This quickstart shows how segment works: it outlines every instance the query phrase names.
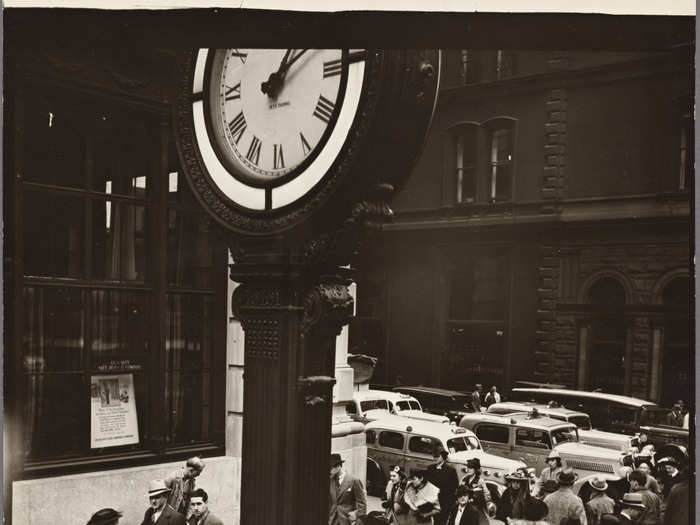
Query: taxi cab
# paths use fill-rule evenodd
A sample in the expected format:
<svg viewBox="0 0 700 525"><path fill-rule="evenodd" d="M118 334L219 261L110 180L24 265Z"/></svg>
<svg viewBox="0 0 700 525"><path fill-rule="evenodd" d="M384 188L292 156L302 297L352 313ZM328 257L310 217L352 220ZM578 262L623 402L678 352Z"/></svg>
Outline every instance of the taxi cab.
<svg viewBox="0 0 700 525"><path fill-rule="evenodd" d="M449 423L449 417L424 412L421 405L417 399L410 395L396 392L370 389L354 392L352 402L346 404L346 411L352 419L365 423L386 417L390 415L395 415L420 420L442 423Z"/></svg>
<svg viewBox="0 0 700 525"><path fill-rule="evenodd" d="M535 469L538 476L546 465L546 458L552 449L556 449L560 454L564 465L573 468L579 475L578 486L592 477L604 475L605 479L614 480L625 476L626 470L621 467L633 465L633 454L580 443L577 426L547 417L536 416L526 413L517 413L505 415L485 414L464 415L459 425L473 431L487 452L511 459L518 459Z"/></svg>
<svg viewBox="0 0 700 525"><path fill-rule="evenodd" d="M434 452L444 450L449 453L447 463L456 469L460 481L466 474L466 462L472 458L479 458L482 468L482 476L492 493L495 489L500 495L505 485L504 475L519 468L527 467L522 461L503 458L484 451L478 438L470 430L454 425L407 419L402 417L390 416L367 424L365 430L367 449L367 477L368 491L372 494L378 494L385 489L391 467L397 465L409 475L414 471L424 469L435 462Z"/></svg>
<svg viewBox="0 0 700 525"><path fill-rule="evenodd" d="M487 408L487 413L503 415L517 413L529 413L535 408L539 414L550 418L575 424L578 428L579 441L582 443L627 452L633 449L639 450L639 437L593 429L590 418L586 413L565 408L558 405L532 403L534 402L501 402L492 404Z"/></svg>

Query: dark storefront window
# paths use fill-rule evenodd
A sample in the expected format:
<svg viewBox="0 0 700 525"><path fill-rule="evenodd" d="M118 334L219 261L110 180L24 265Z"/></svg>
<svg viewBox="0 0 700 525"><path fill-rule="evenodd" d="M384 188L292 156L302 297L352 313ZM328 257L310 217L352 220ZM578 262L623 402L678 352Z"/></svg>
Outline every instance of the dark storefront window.
<svg viewBox="0 0 700 525"><path fill-rule="evenodd" d="M662 299L666 311L664 323L663 333L661 402L662 406L669 407L679 400L683 400L686 404L690 404L687 398L690 387L690 371L692 367L691 334L692 328L690 320L691 283L689 277L677 277L667 284L663 291Z"/></svg>
<svg viewBox="0 0 700 525"><path fill-rule="evenodd" d="M17 310L21 318L21 348L23 439L25 466L40 470L58 459L75 466L83 460L136 452L160 453L175 446L210 446L223 436L213 412L219 406L211 392L224 383L214 377L215 363L223 364L225 349L225 316L215 316L224 303L226 264L225 250L215 242L212 224L199 207L181 175L172 143L168 152L163 152L166 111L138 109L66 90L29 87L23 94L23 112L18 125L23 128L17 162L24 165L24 177L16 188L19 204L15 215L21 236L23 287ZM94 376L123 374L132 375L138 429L138 442L98 448L91 441L91 399L110 395L91 386ZM123 396L114 389L110 400Z"/></svg>
<svg viewBox="0 0 700 525"><path fill-rule="evenodd" d="M508 259L504 249L485 249L477 256L465 256L454 261L450 279L450 293L448 331L448 354L444 377L443 386L460 390L469 390L475 382L503 385L505 354L505 317L508 294Z"/></svg>

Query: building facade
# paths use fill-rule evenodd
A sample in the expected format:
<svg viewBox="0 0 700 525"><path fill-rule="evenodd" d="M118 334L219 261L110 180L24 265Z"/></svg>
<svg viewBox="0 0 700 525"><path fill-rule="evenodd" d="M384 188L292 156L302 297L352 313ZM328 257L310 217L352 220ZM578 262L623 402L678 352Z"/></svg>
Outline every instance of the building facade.
<svg viewBox="0 0 700 525"><path fill-rule="evenodd" d="M694 175L693 46L683 44L675 48L651 53L611 52L556 52L452 49L444 52L442 91L426 148L407 185L394 203L395 219L362 254L358 284L358 316L351 329L350 349L379 357L375 382L434 385L470 391L476 382L508 389L516 380L533 380L636 396L669 404L679 399L692 400L693 341L691 208Z"/></svg>
<svg viewBox="0 0 700 525"><path fill-rule="evenodd" d="M4 190L5 220L4 459L3 463L5 522L30 525L63 522L85 523L99 507L121 508L126 523L139 523L148 504L147 483L182 467L185 459L198 454L207 465L197 484L209 492L212 510L228 523L238 523L243 408L244 333L231 312L231 295L235 286L228 276L230 257L223 234L202 209L189 188L179 162L173 134L173 101L178 82L175 51L124 46L105 49L83 47L28 50L10 49L6 57ZM342 404L353 397L353 369L347 365L347 330L338 339L332 446L358 475L364 475L366 453L361 426L351 423ZM67 505L78 493L84 504Z"/></svg>

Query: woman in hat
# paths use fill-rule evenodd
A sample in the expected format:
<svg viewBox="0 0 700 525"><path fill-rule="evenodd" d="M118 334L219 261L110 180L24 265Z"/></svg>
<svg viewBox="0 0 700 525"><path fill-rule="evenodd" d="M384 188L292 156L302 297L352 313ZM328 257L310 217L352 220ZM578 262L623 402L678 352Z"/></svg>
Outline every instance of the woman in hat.
<svg viewBox="0 0 700 525"><path fill-rule="evenodd" d="M502 495L499 501L496 517L504 521L508 519L525 519L525 507L531 497L529 489L530 479L526 471L519 469L514 472L507 474L505 477L508 486Z"/></svg>
<svg viewBox="0 0 700 525"><path fill-rule="evenodd" d="M398 525L433 525L433 517L441 512L438 496L440 490L427 480L425 470L419 470L413 472L409 478L405 488L403 498L404 504L400 513L395 514Z"/></svg>
<svg viewBox="0 0 700 525"><path fill-rule="evenodd" d="M546 458L546 462L548 466L543 469L540 476L535 493L536 496L541 499L545 496L544 485L548 480L557 480L557 476L562 470L562 461L560 453L556 450L552 450Z"/></svg>
<svg viewBox="0 0 700 525"><path fill-rule="evenodd" d="M94 513L90 519L87 523L87 525L118 525L119 519L122 515L122 512L116 510L111 508L103 508Z"/></svg>
<svg viewBox="0 0 700 525"><path fill-rule="evenodd" d="M391 524L396 522L394 515L401 512L405 485L406 476L399 466L392 466L389 475L389 480L386 486L385 492L382 499L382 506L385 510L385 516Z"/></svg>
<svg viewBox="0 0 700 525"><path fill-rule="evenodd" d="M483 492L486 504L487 503L491 502L490 492L485 482L481 477L481 467L479 458L471 458L467 460L465 476L460 483L470 489L481 489Z"/></svg>
<svg viewBox="0 0 700 525"><path fill-rule="evenodd" d="M588 481L592 489L590 500L585 505L586 516L588 521L588 525L599 525L603 514L614 512L614 501L605 493L609 486L605 480L596 477Z"/></svg>

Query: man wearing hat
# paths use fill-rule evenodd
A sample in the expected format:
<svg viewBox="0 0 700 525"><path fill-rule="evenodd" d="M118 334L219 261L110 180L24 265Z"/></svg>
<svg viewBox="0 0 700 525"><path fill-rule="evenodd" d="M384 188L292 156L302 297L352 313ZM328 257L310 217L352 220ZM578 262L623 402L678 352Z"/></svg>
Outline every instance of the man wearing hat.
<svg viewBox="0 0 700 525"><path fill-rule="evenodd" d="M545 494L544 489L544 485L547 481L552 480L556 481L558 475L562 469L562 461L560 453L556 450L552 450L546 458L546 462L548 466L543 469L537 484L537 488L535 493L538 498L543 498Z"/></svg>
<svg viewBox="0 0 700 525"><path fill-rule="evenodd" d="M122 515L122 512L115 510L111 508L103 508L93 514L89 521L88 520L87 525L118 525L119 519Z"/></svg>
<svg viewBox="0 0 700 525"><path fill-rule="evenodd" d="M470 490L465 486L459 486L455 492L456 502L448 512L447 518L445 524L448 525L471 525L479 523L479 512L470 499Z"/></svg>
<svg viewBox="0 0 700 525"><path fill-rule="evenodd" d="M330 488L329 525L349 525L362 522L362 517L366 515L366 493L361 481L345 471L343 467L344 461L340 455L333 452L330 457Z"/></svg>
<svg viewBox="0 0 700 525"><path fill-rule="evenodd" d="M672 411L667 414L666 419L666 424L671 426L682 427L683 425L683 417L682 408L681 404L677 402L673 406Z"/></svg>
<svg viewBox="0 0 700 525"><path fill-rule="evenodd" d="M641 495L627 492L619 503L621 508L619 512L614 514L606 514L601 517L601 525L618 524L632 524L639 523L640 517L644 514L645 510Z"/></svg>
<svg viewBox="0 0 700 525"><path fill-rule="evenodd" d="M571 468L567 467L562 470L557 476L557 480L559 484L559 489L555 492L546 496L543 501L547 504L549 512L547 519L550 523L559 524L563 519L578 518L582 525L587 525L587 521L585 511L582 500L573 492L573 485L578 476Z"/></svg>
<svg viewBox="0 0 700 525"><path fill-rule="evenodd" d="M596 477L588 481L592 489L590 500L585 505L585 510L588 522L588 525L599 525L602 515L614 512L614 503L613 499L607 496L606 492L608 485L605 480Z"/></svg>
<svg viewBox="0 0 700 525"><path fill-rule="evenodd" d="M427 467L427 474L428 480L440 490L439 497L438 495L441 511L435 518L435 525L440 525L444 524L448 514L455 502L455 491L458 486L458 479L456 470L447 463L448 451L435 449L434 453L437 462L432 464Z"/></svg>
<svg viewBox="0 0 700 525"><path fill-rule="evenodd" d="M150 506L146 511L141 525L187 525L183 515L173 509L167 502L170 490L162 479L150 481L148 494Z"/></svg>

